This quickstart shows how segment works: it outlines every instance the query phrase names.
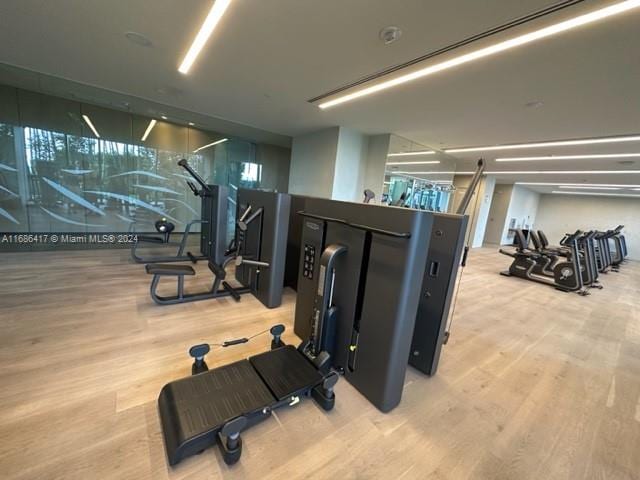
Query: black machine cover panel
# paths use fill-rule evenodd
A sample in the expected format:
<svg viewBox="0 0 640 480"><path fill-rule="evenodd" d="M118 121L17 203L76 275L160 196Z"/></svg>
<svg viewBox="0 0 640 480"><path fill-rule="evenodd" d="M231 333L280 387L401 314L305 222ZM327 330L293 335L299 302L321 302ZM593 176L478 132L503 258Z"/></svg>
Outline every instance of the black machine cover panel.
<svg viewBox="0 0 640 480"><path fill-rule="evenodd" d="M201 252L217 264L222 264L226 248L228 204L228 198L229 192L228 187L216 185L208 185L210 192L208 197L203 198L201 213L201 219L203 222L201 225Z"/></svg>
<svg viewBox="0 0 640 480"><path fill-rule="evenodd" d="M422 282L422 289L416 321L409 360L410 365L429 375L434 375L437 370L457 277L463 248L468 217L459 215L435 214L428 254L427 263Z"/></svg>
<svg viewBox="0 0 640 480"><path fill-rule="evenodd" d="M315 367L293 346L288 345L251 357L249 360L255 369L279 401L318 384L322 381L322 377Z"/></svg>
<svg viewBox="0 0 640 480"><path fill-rule="evenodd" d="M261 273L257 274L258 268L254 266L244 265L236 268L235 275L237 280L246 287L250 287L255 297L269 308L278 307L281 303L284 278L290 206L290 196L286 194L260 191L240 188L238 192L237 203L237 219L249 204L252 208L252 213L263 207L262 218L257 218L244 233L245 242L240 253L248 259L266 262L271 265L267 268L263 267L259 268Z"/></svg>
<svg viewBox="0 0 640 480"><path fill-rule="evenodd" d="M416 242L374 234L373 233L362 307L357 348L353 370L347 369L344 377L359 390L375 405L382 411L389 411L400 402L413 333L420 292L420 282L424 268L429 239L430 218L426 216L424 229L416 229L414 235Z"/></svg>
<svg viewBox="0 0 640 480"><path fill-rule="evenodd" d="M225 422L238 416L252 412L272 404L275 399L248 360L242 360L207 372L175 381L165 385L160 394L159 401L159 409L168 451L170 451L170 442L175 442L174 449L188 439L214 431L222 427Z"/></svg>
<svg viewBox="0 0 640 480"><path fill-rule="evenodd" d="M400 208L308 198L304 209L307 213L344 220L350 223L401 233L410 233L410 238L391 237L377 233L370 233L371 244L367 275L360 279L359 289L363 299L361 315L356 314L355 321L360 323L355 352L335 352L335 359L345 355L350 359L345 372L345 378L370 400L379 410L388 411L395 407L400 401L411 345L433 222L434 213ZM309 329L307 311L313 307L306 304L313 301L313 296L301 295L305 279L299 271L296 307L295 332L304 339ZM337 228L332 228L332 243L340 243L348 237ZM353 308L349 304L357 301L356 297L349 298L345 295L338 307L343 310ZM356 258L348 261L362 262L362 255L353 249L345 255ZM344 275L351 276L353 272L344 269L340 272L336 265L336 284L340 281L339 276ZM358 232L363 230L328 221L327 224ZM344 328L343 322L346 316L339 315L338 331ZM337 348L344 348L343 342L336 341ZM330 242L328 237L321 248L326 247Z"/></svg>
<svg viewBox="0 0 640 480"><path fill-rule="evenodd" d="M297 195L291 195L291 205L289 219L289 225L287 241L287 247L285 273L284 286L297 290L298 274L299 268L299 262L301 251L301 244L303 225L303 217L296 213L304 209L305 202L308 197Z"/></svg>

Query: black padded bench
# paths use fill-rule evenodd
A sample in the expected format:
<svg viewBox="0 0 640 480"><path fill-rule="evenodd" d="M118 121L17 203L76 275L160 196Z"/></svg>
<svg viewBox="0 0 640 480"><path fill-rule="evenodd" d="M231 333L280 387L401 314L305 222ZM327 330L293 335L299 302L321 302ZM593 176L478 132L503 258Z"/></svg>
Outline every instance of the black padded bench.
<svg viewBox="0 0 640 480"><path fill-rule="evenodd" d="M168 460L172 466L186 457L199 452L218 442L226 463L233 463L240 457L230 457L222 436L229 436L229 431L224 432L225 427L242 420L237 432L231 431L231 435L239 436L240 430L247 428L269 417L273 409L286 405L295 405L303 395L310 393L316 387L323 384L325 378L303 354L290 344L237 362L169 383L161 390L158 403Z"/></svg>
<svg viewBox="0 0 640 480"><path fill-rule="evenodd" d="M195 275L195 270L191 266L187 265L159 264L146 264L145 267L147 274L158 275L162 276L165 275L173 276L186 275Z"/></svg>

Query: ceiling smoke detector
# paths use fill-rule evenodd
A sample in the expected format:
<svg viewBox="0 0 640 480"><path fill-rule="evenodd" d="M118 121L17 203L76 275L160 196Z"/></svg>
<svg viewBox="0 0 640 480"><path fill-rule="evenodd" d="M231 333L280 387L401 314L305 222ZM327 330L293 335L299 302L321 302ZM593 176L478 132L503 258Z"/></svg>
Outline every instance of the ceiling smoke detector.
<svg viewBox="0 0 640 480"><path fill-rule="evenodd" d="M383 41L385 45L389 45L393 43L399 39L402 34L402 30L395 26L389 26L382 29L379 33L379 38Z"/></svg>

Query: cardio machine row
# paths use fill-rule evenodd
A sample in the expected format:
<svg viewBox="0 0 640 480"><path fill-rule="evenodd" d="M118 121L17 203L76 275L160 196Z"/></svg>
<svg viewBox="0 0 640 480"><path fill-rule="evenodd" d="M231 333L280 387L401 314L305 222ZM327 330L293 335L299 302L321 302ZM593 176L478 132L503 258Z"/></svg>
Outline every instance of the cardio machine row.
<svg viewBox="0 0 640 480"><path fill-rule="evenodd" d="M587 231L579 231L565 235L560 241L558 246L551 246L543 230L515 230L514 250L500 249L500 253L512 257L513 261L508 270L500 273L506 276L514 276L550 286L562 291L575 292L583 296L588 295L590 289L602 289L603 287L599 280L601 274L606 274L611 271L617 272L628 254L622 224L612 230L602 231L593 230Z"/></svg>

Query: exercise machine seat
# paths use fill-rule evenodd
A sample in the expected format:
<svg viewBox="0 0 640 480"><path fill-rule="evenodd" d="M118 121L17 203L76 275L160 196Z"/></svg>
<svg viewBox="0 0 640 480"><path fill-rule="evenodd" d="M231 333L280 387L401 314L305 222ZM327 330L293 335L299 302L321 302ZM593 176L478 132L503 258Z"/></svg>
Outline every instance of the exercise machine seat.
<svg viewBox="0 0 640 480"><path fill-rule="evenodd" d="M279 401L297 394L303 390L308 389L309 385L316 385L322 381L322 376L314 366L293 346L289 345L251 357L249 360L274 395Z"/></svg>
<svg viewBox="0 0 640 480"><path fill-rule="evenodd" d="M215 443L218 433L226 423L240 416L246 417L251 424L268 417L272 408L322 383L323 377L305 357L294 346L286 345L240 361L172 382L164 386L159 395L158 404L169 463L174 465L184 458L200 451Z"/></svg>
<svg viewBox="0 0 640 480"><path fill-rule="evenodd" d="M171 275L175 276L184 275L195 275L195 270L191 266L187 265L159 264L148 264L145 266L147 274L158 275Z"/></svg>

